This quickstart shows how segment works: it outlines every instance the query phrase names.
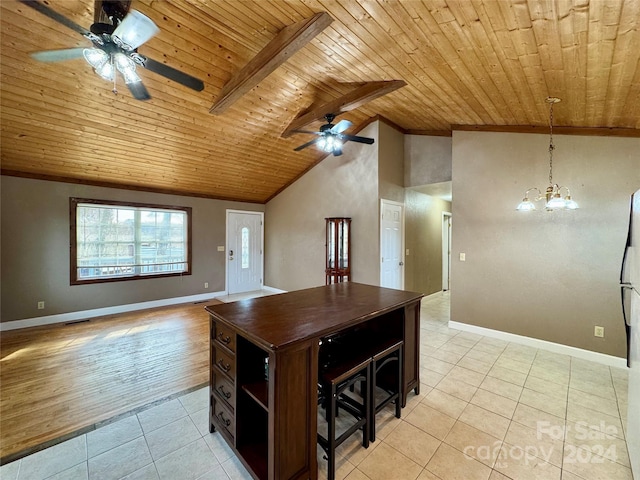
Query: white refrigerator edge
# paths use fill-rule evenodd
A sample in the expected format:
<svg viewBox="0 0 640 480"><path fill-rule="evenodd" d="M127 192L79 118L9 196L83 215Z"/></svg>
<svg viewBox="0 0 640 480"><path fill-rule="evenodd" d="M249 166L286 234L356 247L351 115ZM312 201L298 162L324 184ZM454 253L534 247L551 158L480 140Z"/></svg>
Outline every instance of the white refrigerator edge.
<svg viewBox="0 0 640 480"><path fill-rule="evenodd" d="M629 368L628 386L627 443L631 466L634 479L640 480L640 189L631 197L631 204L628 237L621 272L621 284L623 311L627 335L628 351L627 361Z"/></svg>

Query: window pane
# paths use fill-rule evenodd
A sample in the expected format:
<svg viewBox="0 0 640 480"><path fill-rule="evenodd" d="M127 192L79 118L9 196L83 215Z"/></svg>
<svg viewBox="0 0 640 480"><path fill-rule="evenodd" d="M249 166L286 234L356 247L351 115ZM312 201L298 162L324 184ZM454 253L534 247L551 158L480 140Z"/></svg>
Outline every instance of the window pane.
<svg viewBox="0 0 640 480"><path fill-rule="evenodd" d="M145 275L185 273L189 272L188 253L188 210L171 210L159 208L124 206L77 202L76 207L76 280L93 280L103 278L131 277Z"/></svg>

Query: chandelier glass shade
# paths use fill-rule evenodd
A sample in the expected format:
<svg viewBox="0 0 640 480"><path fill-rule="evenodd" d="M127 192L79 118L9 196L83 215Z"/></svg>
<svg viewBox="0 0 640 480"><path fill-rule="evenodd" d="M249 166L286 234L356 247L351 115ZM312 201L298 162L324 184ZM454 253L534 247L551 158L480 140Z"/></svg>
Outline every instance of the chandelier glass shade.
<svg viewBox="0 0 640 480"><path fill-rule="evenodd" d="M553 142L553 105L561 101L558 97L547 97L546 101L550 106L549 124L550 128L549 155L549 184L544 193L539 189L535 187L530 188L526 191L523 199L517 207L517 211L527 211L536 210L535 202L545 200L545 210L550 211L562 209L574 210L578 208L578 204L571 198L571 194L569 188L565 186L561 186L553 182L553 153L555 149ZM530 198L530 192L535 192L536 196Z"/></svg>

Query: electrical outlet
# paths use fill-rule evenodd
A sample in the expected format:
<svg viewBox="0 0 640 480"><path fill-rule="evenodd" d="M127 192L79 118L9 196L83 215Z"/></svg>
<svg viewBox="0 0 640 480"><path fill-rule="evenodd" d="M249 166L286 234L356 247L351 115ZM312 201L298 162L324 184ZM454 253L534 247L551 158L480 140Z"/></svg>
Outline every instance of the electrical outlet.
<svg viewBox="0 0 640 480"><path fill-rule="evenodd" d="M45 302L43 301L38 301L37 305L37 309L44 309L45 307Z"/></svg>
<svg viewBox="0 0 640 480"><path fill-rule="evenodd" d="M223 246L218 246L217 249L218 252L223 252L225 251L225 247Z"/></svg>
<svg viewBox="0 0 640 480"><path fill-rule="evenodd" d="M599 326L595 326L594 329L594 336L597 337L603 338L604 336L604 327Z"/></svg>
<svg viewBox="0 0 640 480"><path fill-rule="evenodd" d="M209 288L209 283L207 282L204 283L204 288Z"/></svg>

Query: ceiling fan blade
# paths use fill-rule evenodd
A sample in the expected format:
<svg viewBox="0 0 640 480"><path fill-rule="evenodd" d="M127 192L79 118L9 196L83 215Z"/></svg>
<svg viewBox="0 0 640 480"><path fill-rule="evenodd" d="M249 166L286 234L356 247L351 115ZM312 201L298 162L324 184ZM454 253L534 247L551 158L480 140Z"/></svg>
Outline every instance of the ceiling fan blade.
<svg viewBox="0 0 640 480"><path fill-rule="evenodd" d="M318 137L318 138L299 146L294 149L294 151L299 151L312 145L320 141L323 137Z"/></svg>
<svg viewBox="0 0 640 480"><path fill-rule="evenodd" d="M357 136L346 134L342 134L341 133L340 138L346 141L352 141L360 143L368 144L372 144L374 143L374 139L370 138Z"/></svg>
<svg viewBox="0 0 640 480"><path fill-rule="evenodd" d="M341 133L349 128L352 124L350 121L346 120L341 120L341 121L336 124L336 125L332 127L331 131L335 133Z"/></svg>
<svg viewBox="0 0 640 480"><path fill-rule="evenodd" d="M50 50L34 52L29 55L36 60L43 62L55 62L75 59L83 57L83 52L85 48L72 48L68 49Z"/></svg>
<svg viewBox="0 0 640 480"><path fill-rule="evenodd" d="M140 55L143 60L143 66L149 70L194 90L201 91L204 89L204 85L202 81L194 77L147 57Z"/></svg>
<svg viewBox="0 0 640 480"><path fill-rule="evenodd" d="M140 80L136 82L132 82L126 84L135 99L140 100L147 100L152 99L146 88Z"/></svg>
<svg viewBox="0 0 640 480"><path fill-rule="evenodd" d="M64 16L55 11L48 6L37 1L33 0L19 0L24 4L32 8L48 17L69 28L80 34L85 36L90 34L90 32Z"/></svg>

